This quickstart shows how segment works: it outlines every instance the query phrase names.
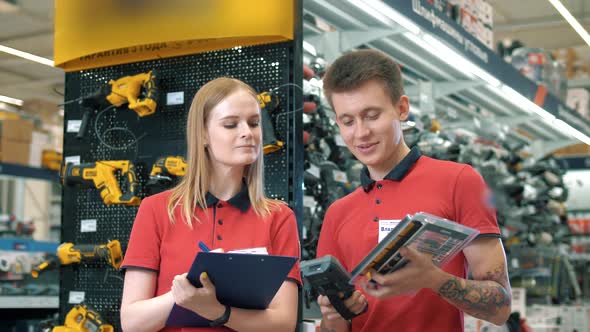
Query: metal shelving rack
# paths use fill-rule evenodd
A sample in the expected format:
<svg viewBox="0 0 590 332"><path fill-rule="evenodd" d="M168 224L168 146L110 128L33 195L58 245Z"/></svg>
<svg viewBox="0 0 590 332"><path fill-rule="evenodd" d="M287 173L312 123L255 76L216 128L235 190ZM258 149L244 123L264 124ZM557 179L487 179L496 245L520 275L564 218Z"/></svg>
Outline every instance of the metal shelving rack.
<svg viewBox="0 0 590 332"><path fill-rule="evenodd" d="M580 142L568 133L563 127L571 126L590 137L590 123L568 108L553 95L547 94L542 108L533 103L538 86L524 77L520 73L442 13L436 11L426 0L398 1L351 0L344 3L340 0L304 0L304 40L312 45L330 62L341 53L359 47L366 47L378 49L390 55L401 64L407 92L410 97L415 113L426 112L446 115L442 125L465 127L472 126L474 119L481 119L485 113L494 123L510 127L509 140L530 143L533 155L539 157L560 147ZM456 42L441 27L455 32L455 37L464 42L464 49L458 48ZM313 20L321 20L337 31L324 31Z"/></svg>
<svg viewBox="0 0 590 332"><path fill-rule="evenodd" d="M14 177L35 179L51 181L57 182L59 177L58 176L58 172L42 168L32 167L21 165L6 163L0 163L0 176L7 176Z"/></svg>
<svg viewBox="0 0 590 332"><path fill-rule="evenodd" d="M14 319L15 315L31 317L40 317L55 312L59 304L59 298L57 295L53 296L41 295L9 295L5 296L0 296L0 318L9 320ZM46 169L15 164L7 163L0 163L0 177L6 185L2 188L15 192L15 197L23 197L25 192L24 187L24 181L28 179L48 181L57 184L59 179L58 172ZM59 243L32 240L27 238L0 238L0 250L8 251L35 252L55 252ZM15 210L22 210L24 206L13 198L9 203L15 206ZM52 203L61 207L61 200ZM13 185L8 185L8 182L13 182Z"/></svg>

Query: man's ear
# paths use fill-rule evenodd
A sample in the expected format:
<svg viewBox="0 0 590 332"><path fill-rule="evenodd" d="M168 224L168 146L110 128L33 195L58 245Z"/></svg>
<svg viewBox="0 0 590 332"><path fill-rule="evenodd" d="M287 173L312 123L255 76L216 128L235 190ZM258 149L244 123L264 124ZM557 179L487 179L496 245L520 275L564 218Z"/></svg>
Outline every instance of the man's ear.
<svg viewBox="0 0 590 332"><path fill-rule="evenodd" d="M400 119L401 121L405 121L408 119L409 115L410 108L409 99L406 95L402 95L399 100L397 104L398 112L399 110Z"/></svg>

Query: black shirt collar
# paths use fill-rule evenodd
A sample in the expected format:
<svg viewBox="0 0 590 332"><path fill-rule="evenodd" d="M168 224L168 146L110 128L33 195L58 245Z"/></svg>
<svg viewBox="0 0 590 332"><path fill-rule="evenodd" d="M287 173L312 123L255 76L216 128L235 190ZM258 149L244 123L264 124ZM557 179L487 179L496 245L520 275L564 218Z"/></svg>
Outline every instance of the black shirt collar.
<svg viewBox="0 0 590 332"><path fill-rule="evenodd" d="M251 202L250 203L248 188L246 183L242 181L242 186L240 191L234 197L230 198L227 202L231 205L237 208L242 212L246 211L250 208ZM211 193L207 192L206 197L206 201L207 207L213 206L217 204L220 200Z"/></svg>
<svg viewBox="0 0 590 332"><path fill-rule="evenodd" d="M414 146L410 151L384 178L389 180L396 181L401 181L407 174L410 170L413 165L415 164L422 154L417 146ZM370 178L368 169L365 165L361 171L360 181L365 192L369 192L372 188L375 182L374 180Z"/></svg>

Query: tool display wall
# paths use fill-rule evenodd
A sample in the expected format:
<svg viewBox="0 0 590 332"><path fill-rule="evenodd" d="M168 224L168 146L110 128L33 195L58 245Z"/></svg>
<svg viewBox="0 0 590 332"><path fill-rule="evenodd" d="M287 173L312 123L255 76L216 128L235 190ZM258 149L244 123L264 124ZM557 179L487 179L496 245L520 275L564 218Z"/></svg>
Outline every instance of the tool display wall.
<svg viewBox="0 0 590 332"><path fill-rule="evenodd" d="M270 197L285 200L296 212L302 198L300 181L293 176L298 168L302 169L301 116L295 105L301 105L301 91L292 83L301 82L301 57L294 41L250 47L241 47L186 56L162 59L75 72L66 74L66 102L91 95L111 80L152 70L156 71L157 107L155 114L141 117L128 108L128 104L92 112L84 138L78 140L76 128L85 111L78 102L65 103L65 118L64 156L66 161L79 159L80 163L114 160L129 160L134 164L138 185L136 192L141 199L147 195L146 185L153 164L160 158L167 156L186 156L186 118L193 96L202 85L216 77L227 76L243 80L260 92L272 90L279 100L278 109L270 112L276 135L285 145L282 149L265 155L266 192ZM62 242L78 244L101 244L115 239L120 240L124 253L138 206L126 206L121 204L105 205L97 189L74 186L63 186ZM60 305L60 321L83 298L82 302L100 313L104 320L120 331L119 312L124 274L112 268L106 261L61 266ZM123 194L129 190L120 174L116 172Z"/></svg>

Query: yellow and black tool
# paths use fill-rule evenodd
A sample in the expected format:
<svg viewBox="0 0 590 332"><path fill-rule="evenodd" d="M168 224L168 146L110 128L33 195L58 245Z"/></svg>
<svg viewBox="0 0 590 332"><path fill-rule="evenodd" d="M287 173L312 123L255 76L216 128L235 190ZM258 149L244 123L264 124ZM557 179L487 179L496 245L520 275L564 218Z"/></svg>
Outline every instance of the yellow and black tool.
<svg viewBox="0 0 590 332"><path fill-rule="evenodd" d="M187 166L186 160L181 156L169 156L165 157L159 158L153 166L150 174L150 178L146 184L146 187L154 189L158 188L162 189L169 188L177 178L185 175Z"/></svg>
<svg viewBox="0 0 590 332"><path fill-rule="evenodd" d="M167 176L184 176L186 172L187 163L183 156L169 156L165 157L159 158L153 166L151 171L150 176L162 175Z"/></svg>
<svg viewBox="0 0 590 332"><path fill-rule="evenodd" d="M99 313L91 309L85 305L77 304L66 315L64 325L54 327L51 331L54 332L113 332L114 330L113 326L104 322Z"/></svg>
<svg viewBox="0 0 590 332"><path fill-rule="evenodd" d="M80 184L88 186L93 186L98 189L105 205L120 204L131 206L136 206L140 204L141 200L137 195L138 187L138 183L133 164L128 160L113 160L109 161L98 161L93 163L77 164L67 163L62 170L62 183L65 185L73 185ZM127 186L127 193L122 193L115 173L118 169L121 173L121 175L125 177Z"/></svg>
<svg viewBox="0 0 590 332"><path fill-rule="evenodd" d="M109 81L108 86L104 86L100 88L93 94L81 99L80 104L84 112L78 133L76 137L80 139L84 137L86 133L86 129L91 116L94 111L100 111L105 109L110 105L118 107L126 103L129 104L128 108L136 112L140 118L155 113L157 107L158 91L157 82L158 78L156 70L152 70L146 73L143 73L132 76L127 76L114 80Z"/></svg>
<svg viewBox="0 0 590 332"><path fill-rule="evenodd" d="M47 149L42 151L42 167L46 168L51 170L58 171L61 169L62 159L63 159L62 154L54 150L47 150Z"/></svg>
<svg viewBox="0 0 590 332"><path fill-rule="evenodd" d="M119 240L113 240L105 244L97 244L75 245L69 242L62 243L57 249L57 256L50 259L40 264L31 270L31 274L33 278L38 278L40 274L46 271L54 269L61 265L79 264L83 262L90 262L103 261L111 265L113 268L118 269L122 262L123 258L121 246Z"/></svg>
<svg viewBox="0 0 590 332"><path fill-rule="evenodd" d="M263 134L263 150L264 154L272 153L281 149L284 145L284 143L276 138L274 126L269 113L277 109L279 101L277 96L272 94L268 92L262 92L257 97L260 106L261 114L261 119Z"/></svg>
<svg viewBox="0 0 590 332"><path fill-rule="evenodd" d="M146 73L143 73L132 76L127 76L108 82L111 87L111 92L106 98L112 105L119 106L128 103L129 109L133 110L141 117L153 114L156 110L157 104L157 97L158 91L156 82L157 74L154 69Z"/></svg>

